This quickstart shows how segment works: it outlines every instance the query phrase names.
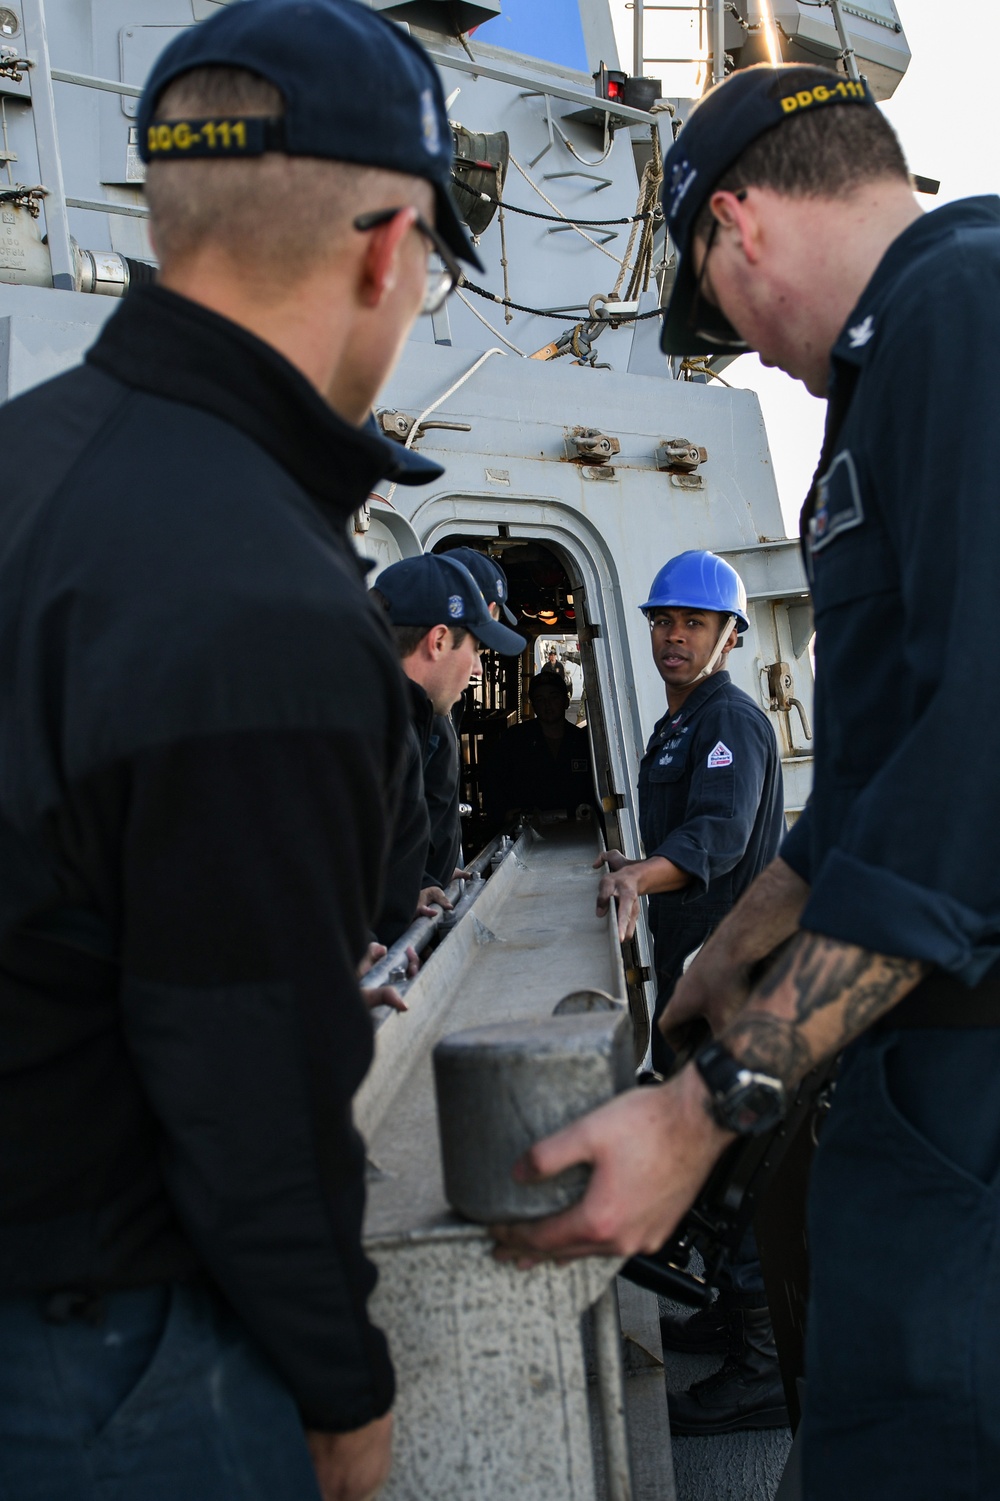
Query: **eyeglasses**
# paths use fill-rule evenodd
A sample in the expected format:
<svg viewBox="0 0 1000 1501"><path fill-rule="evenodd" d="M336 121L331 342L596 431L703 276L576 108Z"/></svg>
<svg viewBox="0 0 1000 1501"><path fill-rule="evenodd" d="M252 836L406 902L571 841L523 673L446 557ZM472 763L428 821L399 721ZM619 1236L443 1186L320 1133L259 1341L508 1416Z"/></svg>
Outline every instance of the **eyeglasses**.
<svg viewBox="0 0 1000 1501"><path fill-rule="evenodd" d="M689 307L688 318L688 328L702 338L716 336L711 332L701 328L698 316L700 306L704 301L717 310L717 304L706 297L703 288L709 257L715 242L721 222L713 215L711 227L706 242L704 254ZM735 196L739 202L745 202L747 195L747 189L741 189L735 192Z"/></svg>
<svg viewBox="0 0 1000 1501"><path fill-rule="evenodd" d="M441 269L428 268L427 279L423 304L421 310L422 314L429 315L438 312L451 293L461 281L463 274L460 266L437 231L418 214L412 227L419 231L429 242L441 263ZM357 231L366 232L389 223L403 210L397 207L364 214L354 219L353 226Z"/></svg>

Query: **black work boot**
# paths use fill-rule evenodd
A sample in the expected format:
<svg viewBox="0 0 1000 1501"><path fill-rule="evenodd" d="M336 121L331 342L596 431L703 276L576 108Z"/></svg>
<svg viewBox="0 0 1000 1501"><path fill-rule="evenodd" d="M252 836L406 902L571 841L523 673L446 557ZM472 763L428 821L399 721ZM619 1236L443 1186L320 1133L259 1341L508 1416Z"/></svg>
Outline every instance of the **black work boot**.
<svg viewBox="0 0 1000 1501"><path fill-rule="evenodd" d="M700 1354L729 1353L741 1329L739 1312L730 1305L723 1292L715 1301L694 1313L681 1317L661 1315L659 1322L663 1349L686 1354Z"/></svg>
<svg viewBox="0 0 1000 1501"><path fill-rule="evenodd" d="M719 1371L694 1385L686 1392L668 1395L671 1431L679 1435L713 1435L748 1429L763 1429L790 1426L769 1311L765 1307L743 1307L738 1310L740 1323L737 1341Z"/></svg>

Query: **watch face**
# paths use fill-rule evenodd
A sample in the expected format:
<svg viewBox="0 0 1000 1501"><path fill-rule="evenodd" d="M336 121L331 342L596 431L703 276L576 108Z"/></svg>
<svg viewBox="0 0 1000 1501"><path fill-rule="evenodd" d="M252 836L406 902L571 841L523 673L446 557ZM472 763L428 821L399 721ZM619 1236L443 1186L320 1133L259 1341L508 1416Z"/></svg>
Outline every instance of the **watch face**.
<svg viewBox="0 0 1000 1501"><path fill-rule="evenodd" d="M726 1101L725 1112L730 1128L742 1134L757 1135L771 1129L779 1123L783 1117L785 1108L784 1090L774 1081L750 1074L731 1091Z"/></svg>

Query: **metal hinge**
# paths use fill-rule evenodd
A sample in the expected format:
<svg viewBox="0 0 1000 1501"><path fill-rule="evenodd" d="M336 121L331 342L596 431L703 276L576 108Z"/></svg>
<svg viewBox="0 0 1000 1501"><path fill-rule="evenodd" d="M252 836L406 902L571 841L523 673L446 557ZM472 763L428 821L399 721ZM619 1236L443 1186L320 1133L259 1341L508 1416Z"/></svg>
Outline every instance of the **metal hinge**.
<svg viewBox="0 0 1000 1501"><path fill-rule="evenodd" d="M781 660L768 665L765 669L770 699L769 707L771 711L789 713L793 707L798 713L805 738L811 740L812 732L806 712L802 704L794 694L794 682L788 664Z"/></svg>
<svg viewBox="0 0 1000 1501"><path fill-rule="evenodd" d="M597 429L578 427L567 433L568 456L572 461L592 465L602 465L620 453L620 441L616 438L606 434Z"/></svg>
<svg viewBox="0 0 1000 1501"><path fill-rule="evenodd" d="M684 437L663 440L656 449L656 462L659 470L679 474L692 474L696 472L700 464L706 462L708 457L707 449L694 444Z"/></svg>
<svg viewBox="0 0 1000 1501"><path fill-rule="evenodd" d="M625 799L623 795L619 793L612 793L602 798L602 808L604 812L608 813L625 808Z"/></svg>
<svg viewBox="0 0 1000 1501"><path fill-rule="evenodd" d="M23 79L25 72L33 66L32 61L17 54L16 50L8 47L0 47L0 77L6 78L16 83L20 83Z"/></svg>
<svg viewBox="0 0 1000 1501"><path fill-rule="evenodd" d="M376 414L379 427L384 435L396 441L404 442L408 439L416 421L414 417L396 410L381 410ZM471 424L434 419L426 419L418 425L416 436L420 436L425 430L436 429L464 432L472 431Z"/></svg>
<svg viewBox="0 0 1000 1501"><path fill-rule="evenodd" d="M644 965L626 969L625 974L626 983L630 986L648 982L651 978L651 972L649 967Z"/></svg>

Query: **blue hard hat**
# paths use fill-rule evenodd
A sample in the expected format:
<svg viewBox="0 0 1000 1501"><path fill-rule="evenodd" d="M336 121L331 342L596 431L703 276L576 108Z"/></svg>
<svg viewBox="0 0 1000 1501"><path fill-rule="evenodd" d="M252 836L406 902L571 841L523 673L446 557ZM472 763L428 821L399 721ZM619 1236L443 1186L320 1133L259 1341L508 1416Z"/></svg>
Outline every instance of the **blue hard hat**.
<svg viewBox="0 0 1000 1501"><path fill-rule="evenodd" d="M645 612L656 608L674 607L711 610L736 617L738 633L749 629L746 589L740 576L730 564L712 552L703 550L689 550L669 560L658 572L651 587L649 599L639 607Z"/></svg>

